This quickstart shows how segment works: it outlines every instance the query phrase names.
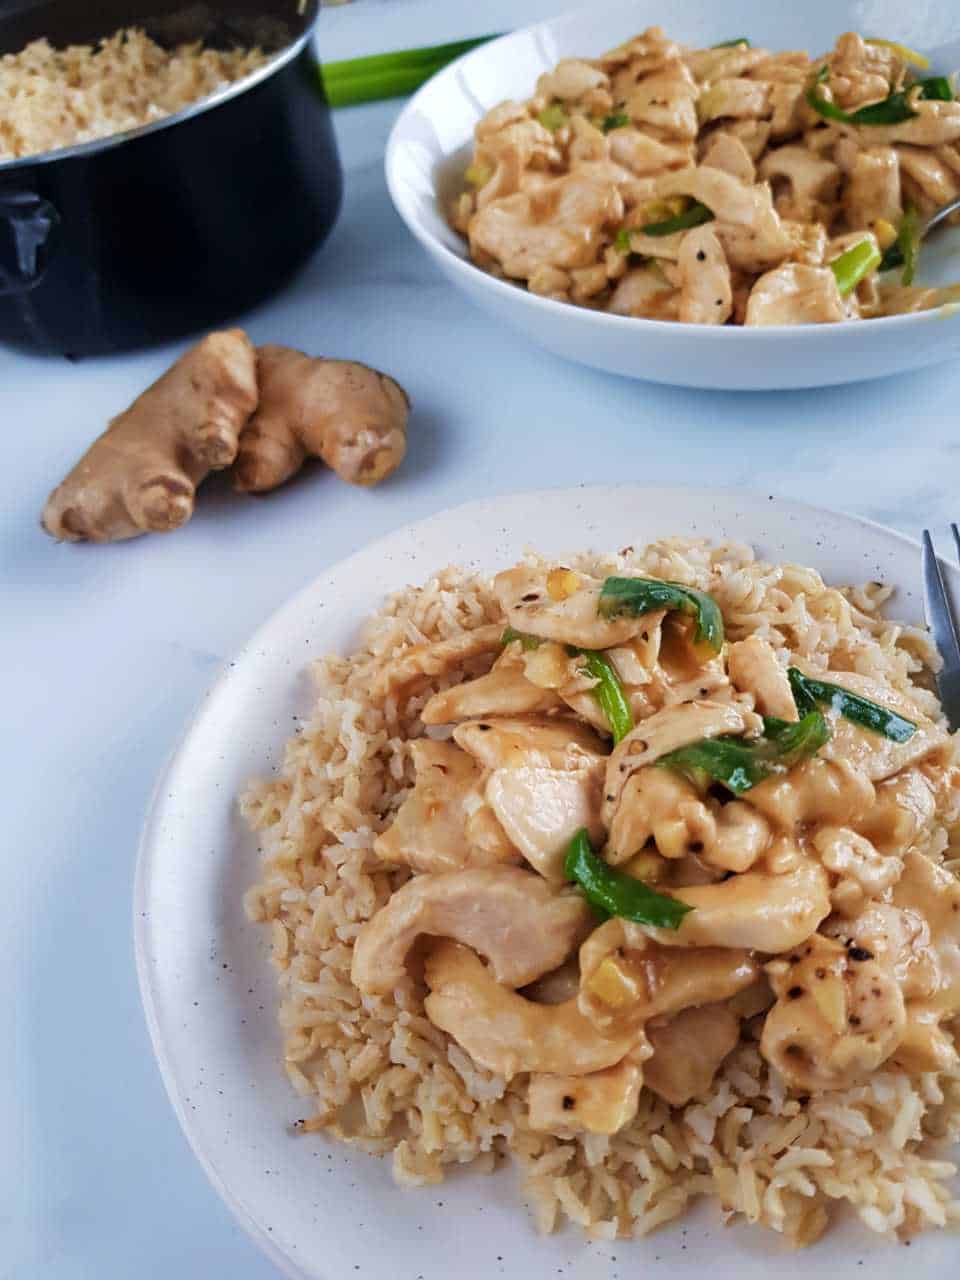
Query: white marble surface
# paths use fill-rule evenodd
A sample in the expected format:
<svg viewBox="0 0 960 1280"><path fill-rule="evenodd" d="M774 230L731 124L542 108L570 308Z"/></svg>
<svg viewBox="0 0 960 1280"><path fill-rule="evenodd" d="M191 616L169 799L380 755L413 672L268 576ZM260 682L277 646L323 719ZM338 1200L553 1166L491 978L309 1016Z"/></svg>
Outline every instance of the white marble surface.
<svg viewBox="0 0 960 1280"><path fill-rule="evenodd" d="M562 363L506 334L445 285L404 231L389 204L381 170L382 147L398 106L389 103L340 113L337 125L348 179L343 216L326 249L284 295L244 320L253 337L361 359L386 368L407 386L414 400L409 461L394 481L371 493L352 490L320 471L265 500L238 499L214 482L185 531L108 548L56 546L39 531L37 517L47 492L101 426L169 363L175 349L71 365L0 350L0 413L6 455L0 471L0 666L3 688L2 768L5 821L0 880L0 929L8 959L0 1006L6 1033L0 1040L0 1274L21 1280L157 1280L172 1276L264 1280L275 1273L228 1216L186 1149L160 1085L140 1012L131 952L130 895L137 836L155 777L210 678L260 620L317 571L385 530L480 494L582 482L711 483L739 486L855 511L912 533L960 515L956 486L960 365L838 390L770 395L714 395L632 383ZM363 0L322 16L322 43L329 57L437 41L548 15L557 0L489 0L482 8L434 0Z"/></svg>

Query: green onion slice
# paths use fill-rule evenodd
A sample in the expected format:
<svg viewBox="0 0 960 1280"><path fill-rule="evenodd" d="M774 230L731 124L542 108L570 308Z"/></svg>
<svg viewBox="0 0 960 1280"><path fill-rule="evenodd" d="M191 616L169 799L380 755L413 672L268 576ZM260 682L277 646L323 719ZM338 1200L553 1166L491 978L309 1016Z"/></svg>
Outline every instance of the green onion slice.
<svg viewBox="0 0 960 1280"><path fill-rule="evenodd" d="M546 107L538 114L537 119L541 125L553 132L558 130L569 122L569 115L562 105L555 103Z"/></svg>
<svg viewBox="0 0 960 1280"><path fill-rule="evenodd" d="M513 628L508 626L502 634L500 644L505 647L511 643L519 641L524 651L531 651L536 649L542 642L541 638L525 633L518 631Z"/></svg>
<svg viewBox="0 0 960 1280"><path fill-rule="evenodd" d="M798 709L803 714L805 710L818 704L828 706L853 723L900 743L907 742L918 731L916 723L862 696L829 682L804 675L794 666L787 671Z"/></svg>
<svg viewBox="0 0 960 1280"><path fill-rule="evenodd" d="M662 609L678 611L695 619L694 645L715 654L719 652L724 642L724 630L722 614L717 604L709 595L673 582L656 579L611 576L605 580L601 589L598 611L601 617L639 616Z"/></svg>
<svg viewBox="0 0 960 1280"><path fill-rule="evenodd" d="M614 666L604 654L598 651L566 646L569 656L581 656L585 659L583 668L598 682L590 691L596 700L608 723L615 743L619 743L634 727L632 712L621 680ZM541 638L507 627L501 635L501 645L505 646L518 641L525 652L536 650L542 642Z"/></svg>
<svg viewBox="0 0 960 1280"><path fill-rule="evenodd" d="M742 794L772 776L783 773L801 761L814 755L830 738L829 726L821 713L815 709L796 722L788 722L769 717L764 718L764 736L753 740L737 737L721 737L703 740L664 755L656 762L658 766L674 769L700 781L705 776L724 785L736 794Z"/></svg>
<svg viewBox="0 0 960 1280"><path fill-rule="evenodd" d="M601 127L603 133L606 134L613 130L627 126L631 123L631 118L628 114L621 112L616 112L606 116L602 122Z"/></svg>
<svg viewBox="0 0 960 1280"><path fill-rule="evenodd" d="M914 205L907 204L898 229L897 239L884 253L879 270L885 271L903 267L901 282L904 286L913 283L918 264L922 233L921 219L918 211Z"/></svg>
<svg viewBox="0 0 960 1280"><path fill-rule="evenodd" d="M699 202L694 202L688 209L670 219L645 225L639 228L642 233L649 236L660 237L696 227L706 223L714 219L714 214L708 207Z"/></svg>
<svg viewBox="0 0 960 1280"><path fill-rule="evenodd" d="M594 650L579 650L585 659L584 666L588 674L599 682L591 690L610 727L615 745L620 742L634 727L633 715L622 683L614 666L604 654Z"/></svg>
<svg viewBox="0 0 960 1280"><path fill-rule="evenodd" d="M599 912L609 916L617 916L639 924L676 930L692 907L676 899L656 892L638 880L609 866L595 853L586 830L581 828L571 840L565 860L566 877L580 886L591 906Z"/></svg>
<svg viewBox="0 0 960 1280"><path fill-rule="evenodd" d="M751 47L751 41L746 37L739 37L720 42L710 47L715 50L740 46Z"/></svg>
<svg viewBox="0 0 960 1280"><path fill-rule="evenodd" d="M850 248L829 264L835 276L841 296L848 296L872 270L881 265L882 256L872 241L867 239Z"/></svg>

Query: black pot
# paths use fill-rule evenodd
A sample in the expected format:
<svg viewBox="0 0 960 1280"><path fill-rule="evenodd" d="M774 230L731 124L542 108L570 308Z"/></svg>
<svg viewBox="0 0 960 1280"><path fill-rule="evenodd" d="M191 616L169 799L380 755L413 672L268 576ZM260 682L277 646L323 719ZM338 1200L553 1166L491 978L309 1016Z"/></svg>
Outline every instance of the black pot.
<svg viewBox="0 0 960 1280"><path fill-rule="evenodd" d="M279 0L97 0L96 5L67 0L21 0L15 13L0 17L0 53L17 51L31 40L45 35L54 46L92 41L134 24L165 45L198 38L215 47L258 44L273 54L267 65L243 80L177 114L129 133L0 165L0 343L73 356L124 350L209 328L259 302L280 286L327 236L339 211L343 175L310 41L319 1Z"/></svg>

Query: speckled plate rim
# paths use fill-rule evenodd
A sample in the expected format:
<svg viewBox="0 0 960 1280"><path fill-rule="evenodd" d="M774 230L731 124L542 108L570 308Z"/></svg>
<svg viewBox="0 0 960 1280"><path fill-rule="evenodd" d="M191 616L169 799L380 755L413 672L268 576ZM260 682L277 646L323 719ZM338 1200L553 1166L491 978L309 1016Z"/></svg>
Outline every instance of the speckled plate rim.
<svg viewBox="0 0 960 1280"><path fill-rule="evenodd" d="M356 596L369 596L362 613L377 607L384 591L421 581L450 560L458 535L477 552L468 559L492 570L534 544L553 554L680 534L754 542L761 554L814 564L828 580L864 581L881 573L898 588L892 613L909 621L921 621L919 546L913 539L867 519L759 494L722 488L662 489L626 485L549 490L476 500L397 530L326 570L282 606L260 627L209 689L156 785L140 843L133 899L136 966L148 1029L166 1090L186 1139L215 1189L241 1225L280 1270L297 1280L339 1280L347 1274L401 1280L401 1252L426 1240L406 1232L407 1221L428 1210L433 1192L392 1192L380 1162L337 1147L321 1151L364 1181L340 1193L346 1206L362 1195L384 1216L385 1229L367 1233L357 1254L355 1242L337 1243L336 1228L355 1224L342 1205L330 1208L305 1257L300 1242L275 1228L276 1196L250 1181L251 1157L220 1140L220 1126L197 1113L197 1036L206 1016L179 1024L189 1011L177 998L181 990L178 913L189 900L196 866L179 841L188 792L225 773L224 761L239 749L228 715L221 727L217 719L238 698L267 685L267 668L292 686L305 660L331 648L322 624L314 634L322 643L305 655L296 632L344 585ZM875 1280L899 1280L899 1252L840 1225L828 1250L822 1243L802 1255L783 1254L749 1227L723 1231L726 1256L718 1261L719 1230L712 1218L696 1241L681 1224L642 1241L584 1245L569 1231L540 1240L523 1209L503 1194L503 1177L481 1182L503 1230L509 1228L540 1266L524 1259L517 1268L493 1270L475 1247L456 1250L459 1280L491 1274L539 1277L555 1274L561 1257L569 1280L614 1280L617 1250L638 1262L669 1261L671 1280L692 1280L709 1264L718 1279L762 1280L773 1261L784 1279L831 1276L835 1268L869 1255ZM224 1081L229 1103L254 1095L268 1134L284 1139L292 1094L280 1068L274 1006L268 998L251 1033L272 1065L272 1077L250 1081L239 1071ZM269 697L256 704L262 722L253 732L262 771L277 756L285 736ZM236 834L233 800L216 780L203 794L227 821L228 843L212 849L216 886ZM244 923L239 962L270 992L276 984L255 930ZM955 1242L940 1232L917 1243L910 1262L933 1268L957 1257ZM462 1212L476 1209L475 1178L459 1177L444 1186L446 1201ZM218 1017L228 1005L219 984L220 954L214 945L213 968L200 982ZM210 729L224 751L205 780L184 781L200 759L209 761ZM449 1275L450 1255L436 1236L427 1251L443 1263L435 1274L421 1252L424 1280ZM213 943L243 915L237 899L222 918L212 912ZM205 1066L231 1070L230 1043L216 1045ZM361 621L361 612L326 626L341 639ZM943 562L951 590L960 597L960 569ZM481 1227L506 1254L505 1236L489 1232L490 1218ZM286 1105L264 1103L258 1084ZM303 1181L276 1178L287 1190ZM292 701L305 708L302 690ZM628 521L644 526L630 534Z"/></svg>

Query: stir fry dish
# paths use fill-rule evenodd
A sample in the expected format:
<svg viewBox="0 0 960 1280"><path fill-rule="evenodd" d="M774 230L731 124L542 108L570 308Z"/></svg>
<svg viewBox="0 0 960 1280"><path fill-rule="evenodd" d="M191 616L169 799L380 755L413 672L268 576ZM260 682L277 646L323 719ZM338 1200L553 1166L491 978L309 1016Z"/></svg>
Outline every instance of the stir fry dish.
<svg viewBox="0 0 960 1280"><path fill-rule="evenodd" d="M352 657L321 662L317 709L290 744L278 779L251 787L243 806L264 844L264 879L247 897L248 914L272 927L288 1076L312 1108L299 1125L393 1157L396 1178L413 1186L440 1181L449 1165L516 1159L524 1169L524 1195L546 1231L568 1216L598 1238L641 1233L677 1216L699 1195L805 1245L823 1234L834 1202L848 1201L872 1230L903 1236L960 1219L938 1143L960 1133L960 890L952 850L960 816L958 753L928 679L934 659L925 633L883 619L884 588L830 589L812 569L758 562L747 548L670 538L645 549L555 562L532 557L490 579L450 571L389 601Z"/></svg>
<svg viewBox="0 0 960 1280"><path fill-rule="evenodd" d="M825 57L755 48L746 37L701 50L678 45L655 27L596 59L566 58L540 77L530 101L505 101L488 112L476 126L473 158L450 216L479 267L542 296L623 316L703 324L773 325L836 322L928 309L958 299L957 288L922 288L914 283L924 218L960 195L960 105L949 77L931 74L925 57L892 41L844 33Z"/></svg>

